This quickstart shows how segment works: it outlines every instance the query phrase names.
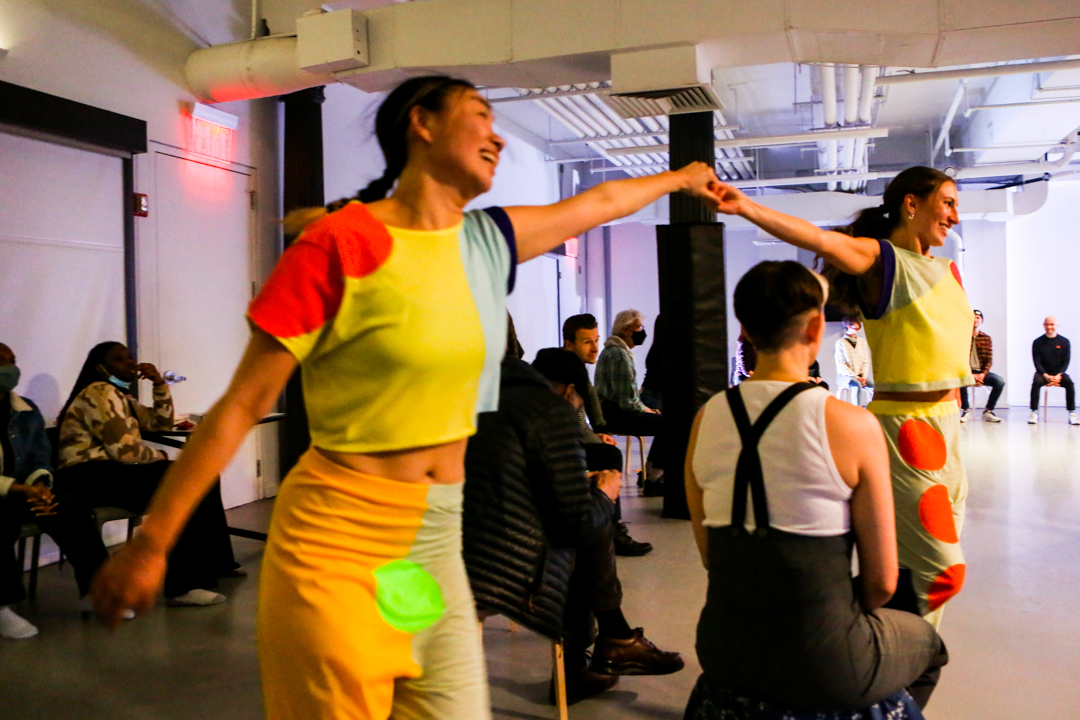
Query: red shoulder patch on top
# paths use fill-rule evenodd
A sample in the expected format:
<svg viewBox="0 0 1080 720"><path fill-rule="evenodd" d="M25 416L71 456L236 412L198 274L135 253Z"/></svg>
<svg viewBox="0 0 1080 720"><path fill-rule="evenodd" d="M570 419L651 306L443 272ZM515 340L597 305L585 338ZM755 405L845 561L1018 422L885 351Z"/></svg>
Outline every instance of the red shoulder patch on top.
<svg viewBox="0 0 1080 720"><path fill-rule="evenodd" d="M955 262L950 261L950 270L952 274L962 289L963 285L960 272Z"/></svg>
<svg viewBox="0 0 1080 720"><path fill-rule="evenodd" d="M250 305L249 314L253 322L268 333L280 338L297 337L317 330L336 315L342 301L345 277L363 277L377 270L389 257L393 241L385 227L371 216L363 205L354 203L311 224L283 254L260 293Z"/></svg>

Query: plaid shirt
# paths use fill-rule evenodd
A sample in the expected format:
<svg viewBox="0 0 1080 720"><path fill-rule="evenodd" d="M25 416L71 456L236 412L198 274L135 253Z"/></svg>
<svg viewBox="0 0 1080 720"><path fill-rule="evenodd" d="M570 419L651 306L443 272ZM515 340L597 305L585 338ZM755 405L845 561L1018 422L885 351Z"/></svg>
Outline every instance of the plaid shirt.
<svg viewBox="0 0 1080 720"><path fill-rule="evenodd" d="M615 402L624 410L630 411L647 412L646 408L639 398L636 380L636 371L632 353L620 337L613 336L608 338L598 360L595 375L595 388L600 399Z"/></svg>
<svg viewBox="0 0 1080 720"><path fill-rule="evenodd" d="M979 374L984 374L990 371L993 359L992 342L991 337L979 330L973 339L976 349L976 353L980 363Z"/></svg>

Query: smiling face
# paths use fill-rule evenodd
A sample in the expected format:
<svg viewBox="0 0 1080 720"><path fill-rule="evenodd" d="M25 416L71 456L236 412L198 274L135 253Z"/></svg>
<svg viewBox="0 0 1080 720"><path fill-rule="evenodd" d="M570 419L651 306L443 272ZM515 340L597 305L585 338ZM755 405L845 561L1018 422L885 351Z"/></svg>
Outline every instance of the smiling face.
<svg viewBox="0 0 1080 720"><path fill-rule="evenodd" d="M1053 316L1049 316L1044 321L1043 326L1047 337L1056 337L1057 319Z"/></svg>
<svg viewBox="0 0 1080 720"><path fill-rule="evenodd" d="M564 348L573 351L584 363L593 364L596 362L599 352L599 332L598 328L587 329L583 328L579 328L575 334L575 341L572 343L564 342Z"/></svg>
<svg viewBox="0 0 1080 720"><path fill-rule="evenodd" d="M944 182L935 192L924 199L909 194L904 201L904 211L908 216L915 215L912 219L905 218L914 234L921 242L924 247L938 247L943 246L949 230L959 222L958 213L958 197L956 185L951 182Z"/></svg>
<svg viewBox="0 0 1080 720"><path fill-rule="evenodd" d="M471 198L490 190L497 165L505 142L493 129L494 116L490 104L475 90L463 88L447 96L441 111L436 113L419 108L414 108L413 128L418 140L424 142L428 170L440 181L459 186L465 196Z"/></svg>
<svg viewBox="0 0 1080 720"><path fill-rule="evenodd" d="M125 382L137 381L138 375L137 363L131 356L126 346L116 345L108 351L101 365L107 375L111 375Z"/></svg>

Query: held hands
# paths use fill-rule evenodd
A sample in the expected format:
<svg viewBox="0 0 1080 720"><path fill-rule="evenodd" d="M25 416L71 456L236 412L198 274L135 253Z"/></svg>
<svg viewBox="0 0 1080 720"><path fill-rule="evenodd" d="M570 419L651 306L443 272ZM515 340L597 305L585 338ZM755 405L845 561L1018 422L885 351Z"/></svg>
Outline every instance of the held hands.
<svg viewBox="0 0 1080 720"><path fill-rule="evenodd" d="M136 535L131 542L101 567L94 577L90 592L96 613L109 629L115 629L122 619L123 612L129 608L137 614L144 614L153 606L163 582L166 568L166 553L154 549L146 542L141 540L144 536Z"/></svg>
<svg viewBox="0 0 1080 720"><path fill-rule="evenodd" d="M160 374L155 366L149 363L141 363L137 365L138 374L140 378L150 380L154 386L160 386L165 384L165 381Z"/></svg>
<svg viewBox="0 0 1080 720"><path fill-rule="evenodd" d="M48 487L35 485L31 486L20 484L11 484L9 492L25 495L31 513L36 516L55 516L58 503L54 495Z"/></svg>
<svg viewBox="0 0 1080 720"><path fill-rule="evenodd" d="M1060 387L1061 376L1060 374L1056 375L1052 375L1044 373L1044 377L1047 381L1047 385L1051 387Z"/></svg>
<svg viewBox="0 0 1080 720"><path fill-rule="evenodd" d="M614 446L618 445L617 441L611 436L606 434L598 434L597 435L603 443Z"/></svg>
<svg viewBox="0 0 1080 720"><path fill-rule="evenodd" d="M622 473L617 470L605 470L601 471L595 471L587 473L589 479L596 482L598 489L606 495L614 502L618 499L622 485Z"/></svg>
<svg viewBox="0 0 1080 720"><path fill-rule="evenodd" d="M682 182L682 192L702 200L714 212L724 212L720 206L722 199L721 189L726 187L719 180L713 168L702 162L693 162L676 171Z"/></svg>
<svg viewBox="0 0 1080 720"><path fill-rule="evenodd" d="M975 385L978 387L984 385L985 373L979 373L973 375L975 381Z"/></svg>

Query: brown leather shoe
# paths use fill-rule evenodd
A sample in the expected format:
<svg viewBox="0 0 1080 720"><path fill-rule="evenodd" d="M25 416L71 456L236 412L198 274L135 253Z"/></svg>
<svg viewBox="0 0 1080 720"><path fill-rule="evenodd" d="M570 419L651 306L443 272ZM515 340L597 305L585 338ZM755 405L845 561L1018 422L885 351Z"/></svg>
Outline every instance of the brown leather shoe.
<svg viewBox="0 0 1080 720"><path fill-rule="evenodd" d="M642 628L636 628L632 638L626 639L598 638L594 648L591 667L593 671L604 674L623 675L661 675L670 674L683 669L685 664L679 653L662 651L644 636Z"/></svg>

